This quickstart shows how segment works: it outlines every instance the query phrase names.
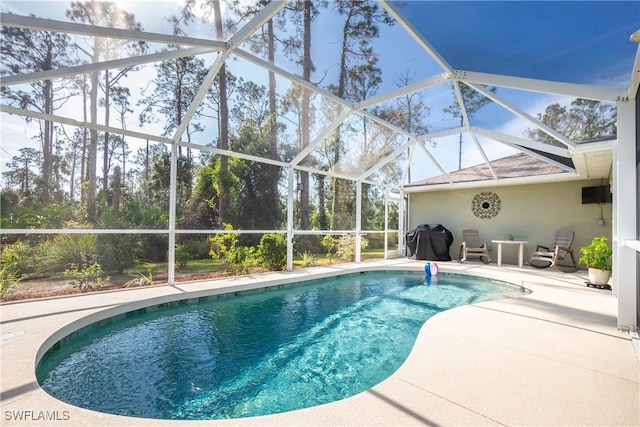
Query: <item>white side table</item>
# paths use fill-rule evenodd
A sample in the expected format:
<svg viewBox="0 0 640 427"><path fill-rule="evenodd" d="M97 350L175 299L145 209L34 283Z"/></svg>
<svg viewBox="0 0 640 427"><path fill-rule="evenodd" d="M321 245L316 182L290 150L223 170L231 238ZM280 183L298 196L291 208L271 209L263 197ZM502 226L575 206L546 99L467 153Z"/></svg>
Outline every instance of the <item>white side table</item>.
<svg viewBox="0 0 640 427"><path fill-rule="evenodd" d="M516 240L492 240L492 243L498 243L498 257L497 262L498 266L501 266L502 260L502 244L519 244L519 254L518 262L519 268L523 268L523 260L524 244L528 244L528 241Z"/></svg>

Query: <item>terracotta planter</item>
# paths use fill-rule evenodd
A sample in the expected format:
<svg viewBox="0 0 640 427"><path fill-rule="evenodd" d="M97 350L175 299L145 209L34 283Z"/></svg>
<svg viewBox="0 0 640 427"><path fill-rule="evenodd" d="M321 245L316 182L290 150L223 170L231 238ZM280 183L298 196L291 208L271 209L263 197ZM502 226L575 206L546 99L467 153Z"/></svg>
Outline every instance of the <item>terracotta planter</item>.
<svg viewBox="0 0 640 427"><path fill-rule="evenodd" d="M588 276L590 284L599 285L606 285L608 282L611 275L611 270L602 270L595 268L588 268Z"/></svg>

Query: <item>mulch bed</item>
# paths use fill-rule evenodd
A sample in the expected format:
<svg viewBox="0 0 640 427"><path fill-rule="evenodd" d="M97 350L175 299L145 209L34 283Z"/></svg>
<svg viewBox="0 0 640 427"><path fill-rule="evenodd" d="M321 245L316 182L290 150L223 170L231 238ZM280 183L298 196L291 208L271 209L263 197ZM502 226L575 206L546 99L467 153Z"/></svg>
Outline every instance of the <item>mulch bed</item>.
<svg viewBox="0 0 640 427"><path fill-rule="evenodd" d="M7 292L1 299L2 302L16 301L30 299L80 294L82 293L80 289L71 285L67 279L44 276L31 276L20 281L17 286ZM99 288L90 290L93 292L98 291L105 291L123 289L128 281L137 277L133 275L122 274L111 276L110 281L106 284ZM228 273L192 273L182 274L176 273L175 282L181 282L218 278L228 276ZM158 274L154 276L153 285L161 285L167 283L167 274Z"/></svg>

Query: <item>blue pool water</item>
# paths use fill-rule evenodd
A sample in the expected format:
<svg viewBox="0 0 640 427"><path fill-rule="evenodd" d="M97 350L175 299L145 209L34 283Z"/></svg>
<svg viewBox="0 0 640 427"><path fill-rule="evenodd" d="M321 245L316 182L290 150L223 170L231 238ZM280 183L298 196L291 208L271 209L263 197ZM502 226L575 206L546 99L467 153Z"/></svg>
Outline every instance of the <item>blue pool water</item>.
<svg viewBox="0 0 640 427"><path fill-rule="evenodd" d="M54 397L77 406L113 414L162 419L215 419L244 417L284 412L338 400L366 390L386 379L403 363L410 351L420 328L428 318L441 311L467 304L522 295L525 290L504 283L458 275L440 274L427 285L424 274L413 272L368 272L301 284L162 305L138 311L88 327L63 340L47 352L38 366L37 375L41 386Z"/></svg>

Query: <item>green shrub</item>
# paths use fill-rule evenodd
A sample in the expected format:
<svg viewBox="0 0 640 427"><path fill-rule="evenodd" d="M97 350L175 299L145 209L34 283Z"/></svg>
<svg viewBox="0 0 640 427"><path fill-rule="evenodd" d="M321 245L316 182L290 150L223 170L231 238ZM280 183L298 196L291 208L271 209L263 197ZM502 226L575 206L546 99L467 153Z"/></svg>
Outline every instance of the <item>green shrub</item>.
<svg viewBox="0 0 640 427"><path fill-rule="evenodd" d="M109 281L110 277L102 277L103 273L101 266L95 262L85 266L79 266L74 264L64 271L64 276L71 279L70 282L72 286L79 288L81 292L85 292L89 290L96 289L102 286Z"/></svg>
<svg viewBox="0 0 640 427"><path fill-rule="evenodd" d="M96 246L95 250L96 258L96 262L101 265L103 269L109 272L121 273L127 268L133 266L136 257L140 256L141 248L141 244L138 236L126 234L99 234L96 239ZM117 213L110 210L106 210L101 215L99 221L100 228L110 229L129 228L129 224L124 220L119 217Z"/></svg>
<svg viewBox="0 0 640 427"><path fill-rule="evenodd" d="M336 253L340 258L351 261L355 261L355 252L356 235L343 235L338 239L337 244L337 249ZM363 237L361 237L361 249L365 249L368 245L368 241Z"/></svg>
<svg viewBox="0 0 640 427"><path fill-rule="evenodd" d="M332 259L337 249L337 244L336 239L332 237L334 236L329 235L325 235L322 240L321 244L327 251L326 257L329 259L329 263L331 264Z"/></svg>
<svg viewBox="0 0 640 427"><path fill-rule="evenodd" d="M206 238L188 236L188 238L184 238L184 235L180 242L180 245L184 245L187 249L192 258L190 259L204 259L209 256L210 246L210 241Z"/></svg>
<svg viewBox="0 0 640 427"><path fill-rule="evenodd" d="M178 245L175 249L175 260L178 266L178 267L182 268L187 267L189 261L193 259L189 251L189 248L185 245Z"/></svg>
<svg viewBox="0 0 640 427"><path fill-rule="evenodd" d="M158 234L144 234L139 237L141 248L141 252L140 257L155 262L162 262L167 260L168 235Z"/></svg>
<svg viewBox="0 0 640 427"><path fill-rule="evenodd" d="M96 255L96 262L103 266L106 271L111 272L122 273L125 269L134 265L134 261L140 252L140 246L138 238L134 235L116 234L101 234L97 236L95 253Z"/></svg>
<svg viewBox="0 0 640 427"><path fill-rule="evenodd" d="M153 264L143 260L136 260L135 263L138 268L143 268L146 270L146 274L141 272L136 272L136 277L128 281L124 285L124 287L135 287L151 285L153 282L153 277L152 272Z"/></svg>
<svg viewBox="0 0 640 427"><path fill-rule="evenodd" d="M21 279L7 266L3 265L0 269L0 298L4 297L4 296L9 290L18 285L18 284Z"/></svg>
<svg viewBox="0 0 640 427"><path fill-rule="evenodd" d="M368 238L367 237L368 244L367 248L372 249L384 249L384 245L385 235L381 233L379 234L370 234Z"/></svg>
<svg viewBox="0 0 640 427"><path fill-rule="evenodd" d="M306 267L315 266L318 264L317 263L314 256L311 252L307 251L301 254L302 267Z"/></svg>
<svg viewBox="0 0 640 427"><path fill-rule="evenodd" d="M77 265L81 267L87 266L96 262L96 250L97 234L62 234L58 235L50 242L45 244L40 249L43 254L43 266L48 271L62 271L70 265Z"/></svg>
<svg viewBox="0 0 640 427"><path fill-rule="evenodd" d="M211 245L211 249L210 254L213 258L222 260L232 267L236 274L245 274L249 272L249 268L257 264L255 248L243 246L239 244L239 237L238 233L229 233L227 234L217 234L209 238ZM225 230L232 231L233 227L229 224L224 224Z"/></svg>
<svg viewBox="0 0 640 427"><path fill-rule="evenodd" d="M287 256L287 245L286 238L283 234L273 233L269 233L263 235L259 243L257 253L258 260L261 265L270 270L281 270L286 266Z"/></svg>
<svg viewBox="0 0 640 427"><path fill-rule="evenodd" d="M240 246L238 248L239 255L238 257L240 261L236 269L236 273L245 274L249 273L250 268L258 264L256 251L254 247Z"/></svg>
<svg viewBox="0 0 640 427"><path fill-rule="evenodd" d="M226 234L217 234L209 238L211 245L210 255L215 259L220 259L232 265L237 264L241 262L241 255L239 251L238 238L239 238L237 233L228 233ZM223 224L224 229L229 231L233 230L232 224Z"/></svg>
<svg viewBox="0 0 640 427"><path fill-rule="evenodd" d="M151 273L145 274L140 272L136 272L136 277L127 281L127 282L122 286L126 288L133 287L138 287L151 285L153 282L153 277Z"/></svg>
<svg viewBox="0 0 640 427"><path fill-rule="evenodd" d="M38 261L37 256L35 256L35 249L19 240L11 244L3 244L0 256L0 263L5 270L6 268L5 275L11 274L13 276L17 277L36 272L37 271Z"/></svg>

